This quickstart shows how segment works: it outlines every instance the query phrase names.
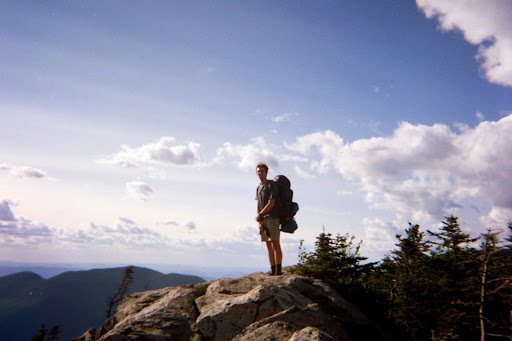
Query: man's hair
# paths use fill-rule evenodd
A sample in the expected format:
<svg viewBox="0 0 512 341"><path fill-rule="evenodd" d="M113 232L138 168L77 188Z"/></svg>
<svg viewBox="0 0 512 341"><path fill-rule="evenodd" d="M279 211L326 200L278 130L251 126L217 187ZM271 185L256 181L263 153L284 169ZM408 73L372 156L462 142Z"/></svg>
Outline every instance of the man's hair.
<svg viewBox="0 0 512 341"><path fill-rule="evenodd" d="M268 172L268 167L265 163L261 162L257 164L256 169L260 168L260 167L265 169L266 172Z"/></svg>

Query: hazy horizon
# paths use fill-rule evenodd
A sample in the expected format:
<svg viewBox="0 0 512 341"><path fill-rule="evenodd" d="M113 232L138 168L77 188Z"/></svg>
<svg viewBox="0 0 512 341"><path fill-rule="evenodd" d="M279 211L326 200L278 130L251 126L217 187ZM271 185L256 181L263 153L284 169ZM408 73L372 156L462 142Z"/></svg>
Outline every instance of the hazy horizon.
<svg viewBox="0 0 512 341"><path fill-rule="evenodd" d="M96 269L101 269L125 267L132 265L137 267L146 268L165 274L169 274L173 273L187 275L192 275L204 278L206 281L226 277L236 277L255 272L266 272L266 266L256 267L236 267L222 266L213 267L197 265L190 265L186 266L178 264L138 264L118 263L114 264L102 263L87 264L73 263L32 263L0 261L0 277L6 276L17 273L27 271L33 272L39 275L44 279L48 279L70 271L86 271Z"/></svg>

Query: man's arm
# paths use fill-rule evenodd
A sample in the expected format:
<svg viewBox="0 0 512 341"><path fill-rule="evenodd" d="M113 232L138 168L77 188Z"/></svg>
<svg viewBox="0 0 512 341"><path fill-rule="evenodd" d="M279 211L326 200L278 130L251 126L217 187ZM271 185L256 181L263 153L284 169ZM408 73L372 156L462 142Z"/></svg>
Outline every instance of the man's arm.
<svg viewBox="0 0 512 341"><path fill-rule="evenodd" d="M265 207L260 211L258 211L258 214L256 218L257 221L262 221L264 216L270 212L274 206L275 202L275 199L269 199L269 200ZM258 205L257 208L258 209L259 209Z"/></svg>

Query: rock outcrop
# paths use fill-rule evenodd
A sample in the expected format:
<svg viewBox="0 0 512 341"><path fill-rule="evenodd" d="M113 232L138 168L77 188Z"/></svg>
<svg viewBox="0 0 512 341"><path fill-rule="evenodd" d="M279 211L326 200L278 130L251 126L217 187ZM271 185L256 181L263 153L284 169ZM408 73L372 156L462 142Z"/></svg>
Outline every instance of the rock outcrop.
<svg viewBox="0 0 512 341"><path fill-rule="evenodd" d="M269 276L262 273L255 273L235 279L224 279L198 284L136 293L125 298L119 307L117 314L109 320L98 330L90 329L77 340L123 341L128 340L142 340L217 341L234 340L238 341L275 340L297 341L316 340L392 340L353 305L348 302L327 285L320 281L295 275Z"/></svg>

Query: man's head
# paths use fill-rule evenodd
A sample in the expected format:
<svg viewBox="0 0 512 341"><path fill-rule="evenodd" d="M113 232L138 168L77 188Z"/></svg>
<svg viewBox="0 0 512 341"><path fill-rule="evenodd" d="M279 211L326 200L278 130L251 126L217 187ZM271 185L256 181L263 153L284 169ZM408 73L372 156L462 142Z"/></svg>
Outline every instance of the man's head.
<svg viewBox="0 0 512 341"><path fill-rule="evenodd" d="M259 168L264 168L265 172L268 172L268 167L265 163L261 162L262 163L258 163L256 167L256 171Z"/></svg>
<svg viewBox="0 0 512 341"><path fill-rule="evenodd" d="M268 171L268 166L264 163L258 163L258 165L256 167L256 172L261 181L267 180L266 179Z"/></svg>

